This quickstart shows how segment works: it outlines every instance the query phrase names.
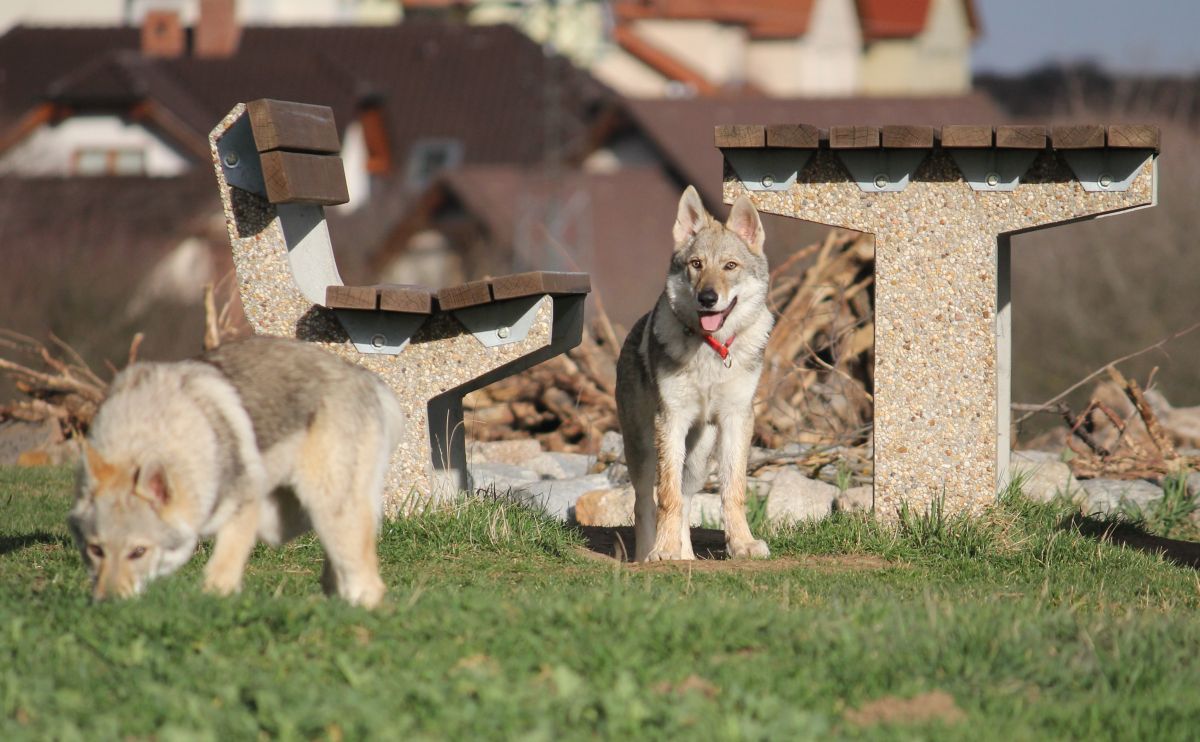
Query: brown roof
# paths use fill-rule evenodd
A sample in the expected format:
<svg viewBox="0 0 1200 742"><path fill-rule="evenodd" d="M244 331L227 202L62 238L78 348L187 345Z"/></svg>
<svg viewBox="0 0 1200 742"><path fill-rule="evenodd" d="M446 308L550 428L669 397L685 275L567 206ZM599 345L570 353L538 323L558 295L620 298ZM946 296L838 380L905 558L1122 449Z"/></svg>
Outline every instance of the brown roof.
<svg viewBox="0 0 1200 742"><path fill-rule="evenodd" d="M762 98L659 100L628 100L623 105L631 127L648 139L683 183L694 184L712 209L721 202L722 156L714 145L713 128L719 124L739 124L806 123L821 127L852 124L878 125L897 124L990 124L1002 122L1005 116L989 97L979 94L943 97L795 99Z"/></svg>
<svg viewBox="0 0 1200 742"><path fill-rule="evenodd" d="M543 170L508 166L474 166L457 169L439 180L405 218L400 231L394 235L385 254L375 256L372 262L380 267L405 248L408 236L418 231L437 227L442 214L454 221L463 210L483 229L492 261L490 269L477 264L468 266L468 281L490 273L518 271L531 268L588 271L591 275L594 302L597 296L613 319L627 328L652 305L662 289L671 250L671 228L681 192L658 167L629 168L610 173L565 172L559 177L548 177ZM541 229L550 199L557 199L562 209L576 215L554 239L547 239ZM542 246L537 255L518 255L524 241ZM538 265L522 263L527 259Z"/></svg>
<svg viewBox="0 0 1200 742"><path fill-rule="evenodd" d="M0 243L3 247L5 270L0 272L0 313L4 326L44 340L46 331L54 332L95 362L104 356L118 363L135 329L148 331L147 346L153 356L191 354L199 350L199 319L196 312L158 314L151 320L132 325L123 314L137 285L150 269L186 236L209 237L221 208L210 171L177 178L124 177L102 178L0 178Z"/></svg>
<svg viewBox="0 0 1200 742"><path fill-rule="evenodd" d="M581 140L591 111L610 94L604 87L560 58L547 58L540 46L512 27L414 21L396 25L372 27L247 27L236 52L228 58L144 58L137 52L139 40L137 28L14 28L0 39L0 129L8 129L44 100L76 107L124 105L148 98L168 109L189 130L205 134L237 102L265 97L321 103L333 107L340 127L345 127L356 115L358 105L368 98L382 102L400 173L412 142L423 137L455 138L463 143L465 162L537 162L543 158L546 127L545 104L554 80L561 92L563 137L568 146Z"/></svg>
<svg viewBox="0 0 1200 742"><path fill-rule="evenodd" d="M925 28L928 19L931 0L857 0L858 13L864 38L869 41L892 38L908 38L921 33ZM977 14L974 7L974 0L962 0L968 24L972 33L977 34L979 30Z"/></svg>

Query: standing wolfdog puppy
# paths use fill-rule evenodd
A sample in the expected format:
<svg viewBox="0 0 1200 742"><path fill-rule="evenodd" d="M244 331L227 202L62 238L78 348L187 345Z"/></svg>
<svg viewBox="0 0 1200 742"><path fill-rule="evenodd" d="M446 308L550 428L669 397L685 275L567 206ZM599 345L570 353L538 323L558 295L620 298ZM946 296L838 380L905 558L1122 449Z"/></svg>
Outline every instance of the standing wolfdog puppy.
<svg viewBox="0 0 1200 742"><path fill-rule="evenodd" d="M688 503L707 478L715 451L729 556L767 558L766 542L752 537L745 515L746 468L753 425L752 404L773 319L766 305L769 274L763 250L764 232L757 211L746 196L738 197L724 226L706 212L695 189L689 186L682 195L674 228L674 248L665 289L651 312L635 323L622 348L617 368L617 402L626 458L635 491L636 558L640 561L694 559L688 524Z"/></svg>
<svg viewBox="0 0 1200 742"><path fill-rule="evenodd" d="M403 414L395 396L379 378L316 347L281 338L253 338L227 344L195 361L134 364L117 376L94 421L80 466L78 496L68 522L93 580L94 598L127 597L140 592L148 581L172 573L189 560L200 538L216 534L215 545L205 569L205 590L227 595L240 589L244 567L257 538L276 545L312 528L316 531L326 555L323 585L351 603L374 607L386 592L378 572L376 537L381 518L384 477L392 451L398 443Z"/></svg>

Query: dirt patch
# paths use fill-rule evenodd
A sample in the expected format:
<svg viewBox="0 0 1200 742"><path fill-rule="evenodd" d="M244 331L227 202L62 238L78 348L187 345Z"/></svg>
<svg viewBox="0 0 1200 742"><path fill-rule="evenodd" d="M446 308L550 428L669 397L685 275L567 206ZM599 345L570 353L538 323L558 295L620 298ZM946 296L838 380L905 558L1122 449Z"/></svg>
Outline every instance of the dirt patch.
<svg viewBox="0 0 1200 742"><path fill-rule="evenodd" d="M803 570L833 573L890 569L902 565L871 555L815 555L779 557L763 560L741 559L701 559L686 561L671 561L647 563L627 563L581 548L580 552L590 560L601 561L638 573L720 573L727 572L756 574Z"/></svg>
<svg viewBox="0 0 1200 742"><path fill-rule="evenodd" d="M718 573L722 572L763 573L799 570L808 570L824 572L844 572L887 569L898 565L880 558L868 555L809 555L800 557L781 557L762 560L752 559L700 559L692 561L684 561L624 564L630 571L646 573L677 572Z"/></svg>
<svg viewBox="0 0 1200 742"><path fill-rule="evenodd" d="M720 694L720 688L709 681L692 673L682 681L676 684L664 681L654 685L651 690L662 695L684 695L690 693L698 693L711 700Z"/></svg>
<svg viewBox="0 0 1200 742"><path fill-rule="evenodd" d="M883 724L920 724L939 721L948 725L963 722L966 718L965 713L957 707L954 698L949 694L940 690L925 693L906 699L888 696L869 702L857 709L846 711L844 715L847 721L860 726L867 726Z"/></svg>

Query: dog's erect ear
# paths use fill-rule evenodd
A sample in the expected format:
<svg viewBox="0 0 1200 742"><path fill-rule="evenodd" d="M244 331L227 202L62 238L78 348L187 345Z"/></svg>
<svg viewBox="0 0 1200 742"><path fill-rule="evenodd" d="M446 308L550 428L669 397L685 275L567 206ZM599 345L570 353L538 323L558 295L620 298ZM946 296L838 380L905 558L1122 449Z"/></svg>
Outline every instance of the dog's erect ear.
<svg viewBox="0 0 1200 742"><path fill-rule="evenodd" d="M117 475L117 468L105 460L97 449L84 437L81 441L84 455L83 459L87 474L91 481L98 485L102 485Z"/></svg>
<svg viewBox="0 0 1200 742"><path fill-rule="evenodd" d="M752 252L758 255L762 255L765 238L765 233L758 212L747 195L743 194L738 197L732 207L729 218L726 223L726 228L733 232L745 242Z"/></svg>
<svg viewBox="0 0 1200 742"><path fill-rule="evenodd" d="M679 202L677 216L673 230L673 235L676 249L682 247L696 234L708 224L711 218L702 203L699 195L695 188L689 185L683 193Z"/></svg>
<svg viewBox="0 0 1200 742"><path fill-rule="evenodd" d="M171 503L171 494L168 489L164 471L161 466L155 465L138 469L135 475L134 494L146 500L153 506L157 508L165 507Z"/></svg>

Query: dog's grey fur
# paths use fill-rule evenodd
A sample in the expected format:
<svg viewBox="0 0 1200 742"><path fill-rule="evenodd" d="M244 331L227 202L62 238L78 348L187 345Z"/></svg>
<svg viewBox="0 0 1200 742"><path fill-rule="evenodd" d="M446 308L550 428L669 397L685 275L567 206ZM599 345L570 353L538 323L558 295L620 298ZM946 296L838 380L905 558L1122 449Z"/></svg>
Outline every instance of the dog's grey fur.
<svg viewBox="0 0 1200 742"><path fill-rule="evenodd" d="M117 376L94 421L80 469L78 498L68 521L93 578L95 598L133 595L152 579L175 571L190 558L200 537L216 535L213 554L206 568L205 588L223 595L240 589L243 569L256 539L279 544L313 527L326 551L325 587L351 602L374 606L385 592L378 574L375 540L382 512L383 480L391 454L399 439L404 416L394 395L381 379L314 346L278 338L252 338L224 345L196 361L134 364Z"/></svg>
<svg viewBox="0 0 1200 742"><path fill-rule="evenodd" d="M664 291L651 312L635 323L621 350L617 372L617 403L627 462L636 494L635 513L636 559L655 560L694 559L688 526L688 508L691 496L702 487L715 458L722 499L728 555L735 557L768 557L766 542L752 538L745 516L746 467L753 424L753 400L773 319L766 305L769 272L763 249L764 233L756 210L745 195L736 201L724 226L709 215L691 186L682 195L674 230L675 245ZM730 347L726 361L704 339L705 334Z"/></svg>

